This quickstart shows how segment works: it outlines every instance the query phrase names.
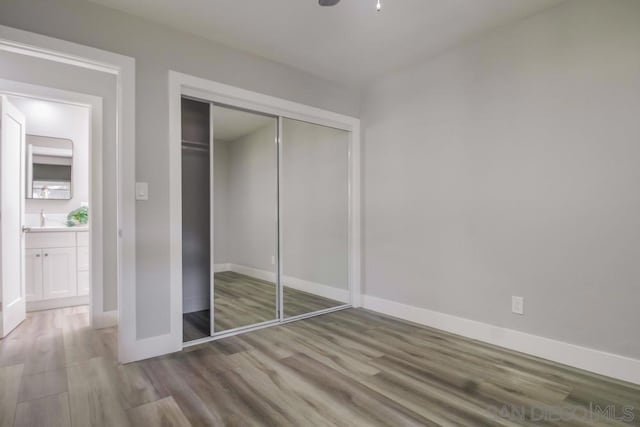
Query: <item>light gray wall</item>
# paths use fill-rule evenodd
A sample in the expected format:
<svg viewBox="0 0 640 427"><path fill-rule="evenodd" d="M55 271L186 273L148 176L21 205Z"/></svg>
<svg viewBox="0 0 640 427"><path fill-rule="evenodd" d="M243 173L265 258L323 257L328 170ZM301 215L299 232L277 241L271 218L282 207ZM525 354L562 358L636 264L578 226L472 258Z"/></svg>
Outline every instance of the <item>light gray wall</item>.
<svg viewBox="0 0 640 427"><path fill-rule="evenodd" d="M106 201L113 201L103 205L103 311L110 311L117 309L116 260L116 232L117 228L115 204L116 196L115 149L115 137L116 101L115 97L116 81L114 76L103 73L96 72L6 52L0 52L0 78L101 97L103 101L103 133L102 137L103 175L103 196ZM5 17L2 11L5 3L0 3L0 21Z"/></svg>
<svg viewBox="0 0 640 427"><path fill-rule="evenodd" d="M348 154L349 132L284 118L282 139L281 224L283 239L283 275L342 289L348 289Z"/></svg>
<svg viewBox="0 0 640 427"><path fill-rule="evenodd" d="M277 179L275 138L276 134L276 119L273 123L237 140L228 143L227 209L227 238L228 262L271 272L276 272L276 265L272 263L272 256L276 256L277 242L276 225Z"/></svg>
<svg viewBox="0 0 640 427"><path fill-rule="evenodd" d="M229 240L228 219L229 215L228 210L228 179L229 151L228 142L215 139L214 144L214 245L214 262L217 264L224 264L230 262L228 252L228 244Z"/></svg>
<svg viewBox="0 0 640 427"><path fill-rule="evenodd" d="M575 0L494 31L423 64L384 78L369 90L363 102L364 150L364 276L366 294L627 356L640 358L640 340L634 326L640 324L640 193L637 186L640 181L640 2L633 0ZM525 316L510 313L511 295L525 296Z"/></svg>
<svg viewBox="0 0 640 427"><path fill-rule="evenodd" d="M281 194L281 227L283 234L283 275L343 289L348 289L347 251L348 247L348 132L298 121L285 119L283 126L283 142ZM276 255L275 205L276 199L275 122L237 140L226 142L216 141L215 164L215 221L216 229L215 236L216 264L231 263L271 272L276 272L270 258Z"/></svg>
<svg viewBox="0 0 640 427"><path fill-rule="evenodd" d="M292 68L250 55L82 0L8 0L0 2L0 24L35 32L131 56L136 59L136 179L150 184L150 201L137 203L136 240L137 283L136 287L137 337L144 338L168 333L170 329L169 237L168 146L168 71L171 69L346 114L357 115L359 111L359 98L357 93Z"/></svg>

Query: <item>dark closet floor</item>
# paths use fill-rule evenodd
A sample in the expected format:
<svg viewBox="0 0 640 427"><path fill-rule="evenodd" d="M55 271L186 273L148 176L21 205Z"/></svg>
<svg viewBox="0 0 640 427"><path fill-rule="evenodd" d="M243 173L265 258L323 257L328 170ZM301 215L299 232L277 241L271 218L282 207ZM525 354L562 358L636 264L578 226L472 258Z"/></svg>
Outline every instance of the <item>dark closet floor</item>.
<svg viewBox="0 0 640 427"><path fill-rule="evenodd" d="M254 278L233 272L215 273L215 328L216 332L232 329L276 319L276 288L274 283ZM283 294L284 301L285 317L291 317L337 306L344 303L286 287ZM183 340L186 342L210 336L210 314L209 310L183 314Z"/></svg>

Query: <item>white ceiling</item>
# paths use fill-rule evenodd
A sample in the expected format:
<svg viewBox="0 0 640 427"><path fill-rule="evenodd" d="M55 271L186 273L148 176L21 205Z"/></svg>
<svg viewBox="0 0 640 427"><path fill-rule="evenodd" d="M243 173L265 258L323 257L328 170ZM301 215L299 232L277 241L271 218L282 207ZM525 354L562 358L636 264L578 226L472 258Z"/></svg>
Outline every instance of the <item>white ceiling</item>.
<svg viewBox="0 0 640 427"><path fill-rule="evenodd" d="M90 0L95 2L161 23L282 63L301 69L330 80L347 85L360 87L391 71L419 62L488 29L534 13L564 0L382 0L382 12L376 13L374 0L342 0L336 7L319 7L316 0Z"/></svg>
<svg viewBox="0 0 640 427"><path fill-rule="evenodd" d="M276 122L275 118L217 106L214 106L213 112L214 124L214 139L227 142L236 140L253 132L271 123L274 130L274 137L275 139Z"/></svg>

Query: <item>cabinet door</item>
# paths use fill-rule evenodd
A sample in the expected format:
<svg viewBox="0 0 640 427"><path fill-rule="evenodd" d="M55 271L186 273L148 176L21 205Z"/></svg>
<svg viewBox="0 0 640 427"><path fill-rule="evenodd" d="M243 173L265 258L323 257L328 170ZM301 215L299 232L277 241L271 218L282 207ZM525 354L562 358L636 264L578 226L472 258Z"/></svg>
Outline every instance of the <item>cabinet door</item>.
<svg viewBox="0 0 640 427"><path fill-rule="evenodd" d="M43 298L48 299L75 296L77 292L76 282L77 278L76 261L76 248L50 248L42 250L43 254Z"/></svg>
<svg viewBox="0 0 640 427"><path fill-rule="evenodd" d="M80 296L89 295L90 290L89 288L90 284L89 271L78 271L77 276L77 289L78 287L77 295Z"/></svg>
<svg viewBox="0 0 640 427"><path fill-rule="evenodd" d="M27 301L34 301L42 299L43 295L43 280L42 249L27 249L25 252L25 292Z"/></svg>
<svg viewBox="0 0 640 427"><path fill-rule="evenodd" d="M82 272L89 271L89 248L87 247L78 247L77 250L77 268L79 272Z"/></svg>

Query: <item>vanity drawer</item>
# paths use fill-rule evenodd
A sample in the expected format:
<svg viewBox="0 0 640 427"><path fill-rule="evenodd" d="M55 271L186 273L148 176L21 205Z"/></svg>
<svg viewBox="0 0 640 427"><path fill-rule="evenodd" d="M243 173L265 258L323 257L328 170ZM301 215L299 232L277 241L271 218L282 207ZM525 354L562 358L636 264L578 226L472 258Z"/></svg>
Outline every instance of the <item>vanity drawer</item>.
<svg viewBox="0 0 640 427"><path fill-rule="evenodd" d="M87 231L80 231L82 232L77 232L77 246L80 247L88 247L89 245L89 232Z"/></svg>
<svg viewBox="0 0 640 427"><path fill-rule="evenodd" d="M27 233L25 237L25 244L27 249L50 248L57 248L76 247L76 232L39 232L37 233Z"/></svg>

